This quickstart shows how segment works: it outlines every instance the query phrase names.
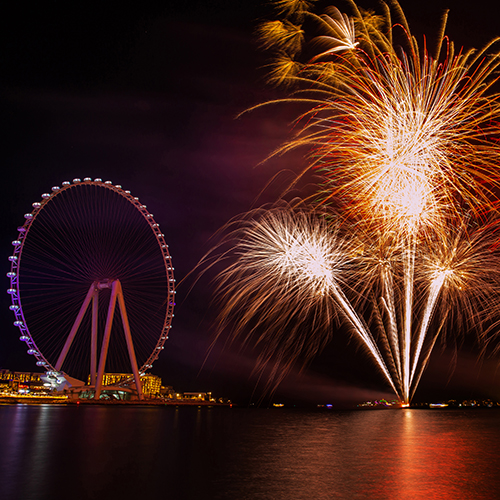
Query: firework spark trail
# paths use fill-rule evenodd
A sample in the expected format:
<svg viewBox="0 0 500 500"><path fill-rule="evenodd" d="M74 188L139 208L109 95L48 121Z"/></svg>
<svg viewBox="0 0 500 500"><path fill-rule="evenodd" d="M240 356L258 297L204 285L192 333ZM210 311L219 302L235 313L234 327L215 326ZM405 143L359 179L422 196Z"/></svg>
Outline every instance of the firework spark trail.
<svg viewBox="0 0 500 500"><path fill-rule="evenodd" d="M374 358L377 364L382 371L395 393L399 393L383 358L371 334L362 321L339 287L335 283L331 283L331 289L336 301L355 330L359 337L364 343Z"/></svg>
<svg viewBox="0 0 500 500"><path fill-rule="evenodd" d="M404 299L404 312L402 352L403 365L402 368L402 378L403 386L402 390L403 400L407 403L409 395L411 362L412 324L413 292L415 257L415 240L412 238L406 251L404 271L405 298Z"/></svg>
<svg viewBox="0 0 500 500"><path fill-rule="evenodd" d="M343 274L348 270L353 271L349 255L354 249L352 243L342 239L337 231L316 215L283 207L266 212L257 219L253 219L237 231L237 243L232 252L237 256L237 261L220 275L220 292L225 302L225 312L222 316L228 318L236 313L242 314L241 326L245 325L259 311L258 325L273 325L270 329L264 327L264 333L260 333L259 342L280 343L284 340L281 336L294 313L298 299L302 309L297 316L297 322L292 333L296 346L290 348L289 355L295 358L301 355L302 340L298 339L299 333L308 322L308 310L314 310L322 301L333 302L350 325L358 338L369 351L394 391L398 391L372 334L343 291L341 285L344 281ZM249 293L258 288L258 297L253 296L254 304L248 311ZM314 355L320 350L323 343L319 342L306 356ZM269 354L264 354L264 362L269 362L275 353L271 350ZM327 328L331 327L330 317L325 324Z"/></svg>
<svg viewBox="0 0 500 500"><path fill-rule="evenodd" d="M299 137L282 147L278 153L304 145L312 146L312 167L320 167L328 183L326 189L329 196L338 195L348 198L356 209L374 213L392 224L413 209L422 209L416 199L427 200L427 216L437 215L443 202L456 204L456 192L472 206L486 202L489 192L483 181L491 178L491 165L499 161L499 151L486 139L498 129L491 121L498 112L498 102L483 95L486 90L485 78L498 64L498 59L492 59L488 68L471 68L467 56L448 55L448 59L437 67L428 56L422 65L385 56L372 61L360 52L365 65L362 72L344 59L330 71L331 84L326 76L328 65L321 63L305 66L301 78L311 83L309 102L314 106L299 119L305 124ZM323 78L315 80L319 73ZM335 84L340 78L341 86Z"/></svg>
<svg viewBox="0 0 500 500"><path fill-rule="evenodd" d="M453 310L460 311L462 316L468 316L470 325L477 328L486 320L490 320L498 314L498 291L496 283L500 265L495 233L495 224L487 223L473 231L462 220L457 229L449 226L449 232L442 243L429 248L422 263L424 268L424 280L430 282L427 298L423 313L414 355L410 383L412 396L429 360L433 348L446 321L450 316ZM432 335L425 355L420 360L428 331L440 297L442 304L440 324ZM487 333L479 331L483 345Z"/></svg>
<svg viewBox="0 0 500 500"><path fill-rule="evenodd" d="M320 18L327 30L327 35L320 36L315 39L316 44L327 44L330 48L314 57L313 60L331 54L355 49L359 43L355 39L355 33L354 22L347 15L343 14L336 8L331 8L331 15L323 14Z"/></svg>
<svg viewBox="0 0 500 500"><path fill-rule="evenodd" d="M401 368L401 361L399 345L399 340L394 297L394 287L392 278L387 269L383 269L382 280L384 288L384 292L382 296L383 302L389 316L388 328L389 332L388 344L392 347L392 354L395 360L395 365L397 372L397 378L401 383L402 377Z"/></svg>
<svg viewBox="0 0 500 500"><path fill-rule="evenodd" d="M261 232L258 239L244 234L245 241L238 244L239 260L222 275L222 289L228 299L224 314L232 318L243 306L252 289L264 290L264 300L259 300L237 321L241 330L263 310L265 318L275 325L289 325L291 307L302 307L325 327L335 315L327 301L340 308L402 401L408 403L419 381L438 335L427 337L440 303L445 318L452 319L454 307L462 295L467 314L479 306L479 300L465 298L476 292L481 299L498 291L491 278L499 272L498 257L484 232L478 238L469 236L485 223L485 213L497 211L500 182L495 166L500 164L500 96L492 91L500 64L500 53L489 53L496 39L480 51L459 51L444 37L445 15L434 57L419 47L397 2L392 2L393 10L402 20L392 27L391 10L384 5L384 17L363 11L352 2L353 18L333 8L321 17L309 11L311 3L300 0L276 0L283 21L268 24L260 31L265 49L276 47L279 61L270 74L273 82L297 88L283 103L299 102L309 107L295 121L296 136L273 153L281 154L303 147L309 148L307 171L313 170L324 179L318 185L320 200L314 207L328 213L333 199L342 213L342 238L338 226L315 226L304 214L270 215L272 230ZM370 297L375 297L371 305L390 358L386 364L374 338L356 305L370 306ZM293 358L301 349L312 355L327 341L328 334L318 339L299 337L297 352L287 343ZM360 231L370 237L355 249L347 241ZM293 241L298 254L283 259L283 243ZM493 314L499 301L494 298L492 311L470 314L478 323ZM358 266L348 284L341 271L345 265ZM284 354L277 337L270 344L266 359L270 359L272 349ZM326 242L325 229L339 248L317 246L319 241ZM343 293L347 289L360 292L355 304ZM318 49L316 55L300 47L307 40L312 40L310 47ZM309 19L317 29L310 38L305 28ZM472 267L479 263L491 272L490 276ZM279 223L293 230L286 238ZM286 293L276 301L277 287ZM436 332L445 328L443 318ZM320 248L321 259L312 256ZM271 282L262 286L263 277Z"/></svg>
<svg viewBox="0 0 500 500"><path fill-rule="evenodd" d="M420 357L421 352L428 328L440 294L441 290L450 271L448 270L443 270L437 273L430 286L427 303L423 315L422 322L417 339L417 343L413 359L410 378L409 376L408 388L411 386Z"/></svg>

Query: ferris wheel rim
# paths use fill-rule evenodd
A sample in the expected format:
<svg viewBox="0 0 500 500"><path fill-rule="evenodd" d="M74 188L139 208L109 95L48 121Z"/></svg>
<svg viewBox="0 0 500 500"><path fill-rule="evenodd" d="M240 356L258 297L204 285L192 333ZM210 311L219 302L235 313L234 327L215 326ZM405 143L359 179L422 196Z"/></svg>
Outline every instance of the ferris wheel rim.
<svg viewBox="0 0 500 500"><path fill-rule="evenodd" d="M23 225L18 227L18 238L11 242L15 250L9 258L11 265L10 272L6 274L10 280L10 288L6 291L11 297L11 304L9 308L14 312L15 317L14 326L19 328L21 341L25 342L28 348L28 354L33 355L37 360L36 365L44 368L47 373L56 371L54 363L50 362L37 346L25 318L21 297L21 291L19 285L19 272L21 265L23 251L26 240L32 225L45 206L55 199L62 193L81 185L93 185L107 189L120 195L134 206L148 224L154 235L160 250L165 270L165 277L167 288L165 316L160 336L152 352L139 369L139 374L144 375L158 358L168 338L171 327L176 292L172 261L166 242L158 224L145 205L140 202L138 197L134 197L129 190L124 190L122 186L99 178L92 179L88 177L83 179L75 178L72 182L68 181L62 182L61 186L53 186L50 193L42 193L42 201L33 203L33 210L24 215L25 221Z"/></svg>

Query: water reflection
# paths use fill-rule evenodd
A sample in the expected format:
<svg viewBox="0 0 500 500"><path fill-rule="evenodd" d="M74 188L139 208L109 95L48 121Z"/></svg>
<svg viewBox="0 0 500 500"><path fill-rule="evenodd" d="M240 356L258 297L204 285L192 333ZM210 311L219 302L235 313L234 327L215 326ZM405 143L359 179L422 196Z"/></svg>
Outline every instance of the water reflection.
<svg viewBox="0 0 500 500"><path fill-rule="evenodd" d="M418 410L393 410L342 412L308 412L281 410L182 408L134 408L31 406L0 406L0 496L2 500L61 498L61 491L71 491L71 500L115 498L128 499L148 496L160 499L362 499L437 499L500 498L497 474L500 464L500 411Z"/></svg>
<svg viewBox="0 0 500 500"><path fill-rule="evenodd" d="M306 499L356 498L383 499L391 498L416 499L500 498L500 487L495 470L500 463L499 412L441 412L406 409L398 411L373 411L336 414L308 415L299 419L297 414L283 415L279 428L261 426L255 423L249 434L240 440L237 461L231 462L246 470L246 474L239 477L235 465L229 474L237 483L228 482L222 499L237 495L240 489L247 491L245 498ZM247 450L247 456L243 458L242 450ZM254 435L260 435L262 439L256 440Z"/></svg>

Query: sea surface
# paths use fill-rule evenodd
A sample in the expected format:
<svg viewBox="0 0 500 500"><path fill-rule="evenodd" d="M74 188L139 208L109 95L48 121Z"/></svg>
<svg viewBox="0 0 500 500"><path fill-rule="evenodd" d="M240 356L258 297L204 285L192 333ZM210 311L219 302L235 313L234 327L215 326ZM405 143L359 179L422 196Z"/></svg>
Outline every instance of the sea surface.
<svg viewBox="0 0 500 500"><path fill-rule="evenodd" d="M423 410L415 409L351 411L317 410L184 407L133 407L30 405L0 405L0 500L174 499L249 499L500 499L500 410Z"/></svg>

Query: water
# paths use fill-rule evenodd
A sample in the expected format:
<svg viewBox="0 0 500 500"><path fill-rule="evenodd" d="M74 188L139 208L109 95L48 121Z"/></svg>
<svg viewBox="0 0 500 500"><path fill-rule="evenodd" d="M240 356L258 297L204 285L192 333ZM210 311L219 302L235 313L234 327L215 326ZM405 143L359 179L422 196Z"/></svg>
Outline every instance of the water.
<svg viewBox="0 0 500 500"><path fill-rule="evenodd" d="M0 407L0 496L1 500L90 499L276 499L500 499L500 410L392 410L343 412L276 409L261 409L165 407L43 406L14 405Z"/></svg>

